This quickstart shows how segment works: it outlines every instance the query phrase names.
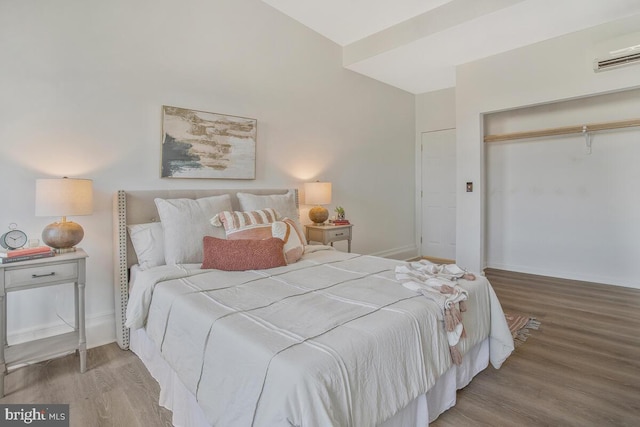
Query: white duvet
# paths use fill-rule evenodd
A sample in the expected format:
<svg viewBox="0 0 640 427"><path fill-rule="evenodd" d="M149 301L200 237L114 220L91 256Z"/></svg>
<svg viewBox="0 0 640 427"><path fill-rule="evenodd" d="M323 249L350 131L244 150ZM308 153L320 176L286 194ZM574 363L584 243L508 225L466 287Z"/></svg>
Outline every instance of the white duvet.
<svg viewBox="0 0 640 427"><path fill-rule="evenodd" d="M198 265L162 266L140 272L133 287L127 309L127 327L143 327L186 386L196 397L211 424L223 426L372 426L380 424L419 395L425 393L452 364L440 309L431 301L402 286L395 278L394 268L403 262L381 258L344 253L315 246L297 263L276 269L235 272L199 269ZM473 282L460 280L459 285L469 292L468 309L463 315L467 337L459 342L461 354L490 336L490 361L497 369L513 350L513 342L498 300L486 278L479 277Z"/></svg>

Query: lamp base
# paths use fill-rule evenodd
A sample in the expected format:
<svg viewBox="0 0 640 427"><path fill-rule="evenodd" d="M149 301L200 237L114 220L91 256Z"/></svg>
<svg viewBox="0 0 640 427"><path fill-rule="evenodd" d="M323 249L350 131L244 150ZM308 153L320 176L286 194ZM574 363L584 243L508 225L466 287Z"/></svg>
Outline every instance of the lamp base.
<svg viewBox="0 0 640 427"><path fill-rule="evenodd" d="M311 208L308 215L311 221L316 225L321 225L327 220L329 216L329 212L326 208L319 206Z"/></svg>
<svg viewBox="0 0 640 427"><path fill-rule="evenodd" d="M57 254L63 254L67 253L76 252L76 247L72 247L68 248L54 248L54 253Z"/></svg>
<svg viewBox="0 0 640 427"><path fill-rule="evenodd" d="M63 253L76 251L74 247L83 239L84 235L83 228L77 223L70 221L65 221L61 222L57 222L47 225L42 233L42 239L45 244L55 249L55 253Z"/></svg>

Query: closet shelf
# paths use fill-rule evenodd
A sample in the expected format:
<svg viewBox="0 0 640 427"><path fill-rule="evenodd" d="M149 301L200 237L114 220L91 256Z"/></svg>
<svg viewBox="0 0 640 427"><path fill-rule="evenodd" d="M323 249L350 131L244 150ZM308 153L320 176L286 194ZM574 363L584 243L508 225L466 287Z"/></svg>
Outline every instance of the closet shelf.
<svg viewBox="0 0 640 427"><path fill-rule="evenodd" d="M640 119L620 121L571 126L521 132L487 135L484 138L484 143L534 138L562 135L575 134L582 134L590 132L625 128L632 127L640 127Z"/></svg>

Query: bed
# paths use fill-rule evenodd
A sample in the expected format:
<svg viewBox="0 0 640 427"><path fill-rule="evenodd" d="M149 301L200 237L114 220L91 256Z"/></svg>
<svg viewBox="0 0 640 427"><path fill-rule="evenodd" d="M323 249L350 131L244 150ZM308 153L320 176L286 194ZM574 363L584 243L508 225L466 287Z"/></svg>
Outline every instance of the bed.
<svg viewBox="0 0 640 427"><path fill-rule="evenodd" d="M457 281L468 294L467 309L463 315L466 336L458 345L463 362L453 364L440 308L433 301L401 285L395 272L401 261L337 251L326 245L305 246L295 261L288 259L286 245L260 251L285 254L285 261L274 266L227 271L225 262L237 263L238 255L225 260L223 254L245 246L226 240L234 230L214 226L210 220L221 212L247 212L273 208L278 217L271 222L273 234L284 217L298 219L298 191L287 189L245 189L237 190L193 190L119 191L114 197L116 334L119 346L137 354L161 387L159 404L173 411L173 424L181 426L268 426L273 425L424 426L455 404L456 390L465 386L490 363L498 369L513 349L513 343L497 297L485 277Z"/></svg>

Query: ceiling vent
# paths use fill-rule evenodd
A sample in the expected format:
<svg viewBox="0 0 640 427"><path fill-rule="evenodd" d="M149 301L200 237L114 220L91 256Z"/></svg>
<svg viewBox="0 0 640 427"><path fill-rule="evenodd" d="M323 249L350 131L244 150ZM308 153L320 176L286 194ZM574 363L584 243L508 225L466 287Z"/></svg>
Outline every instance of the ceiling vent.
<svg viewBox="0 0 640 427"><path fill-rule="evenodd" d="M633 64L640 63L640 33L635 33L601 43L596 48L596 58L593 63L594 71L598 72Z"/></svg>

